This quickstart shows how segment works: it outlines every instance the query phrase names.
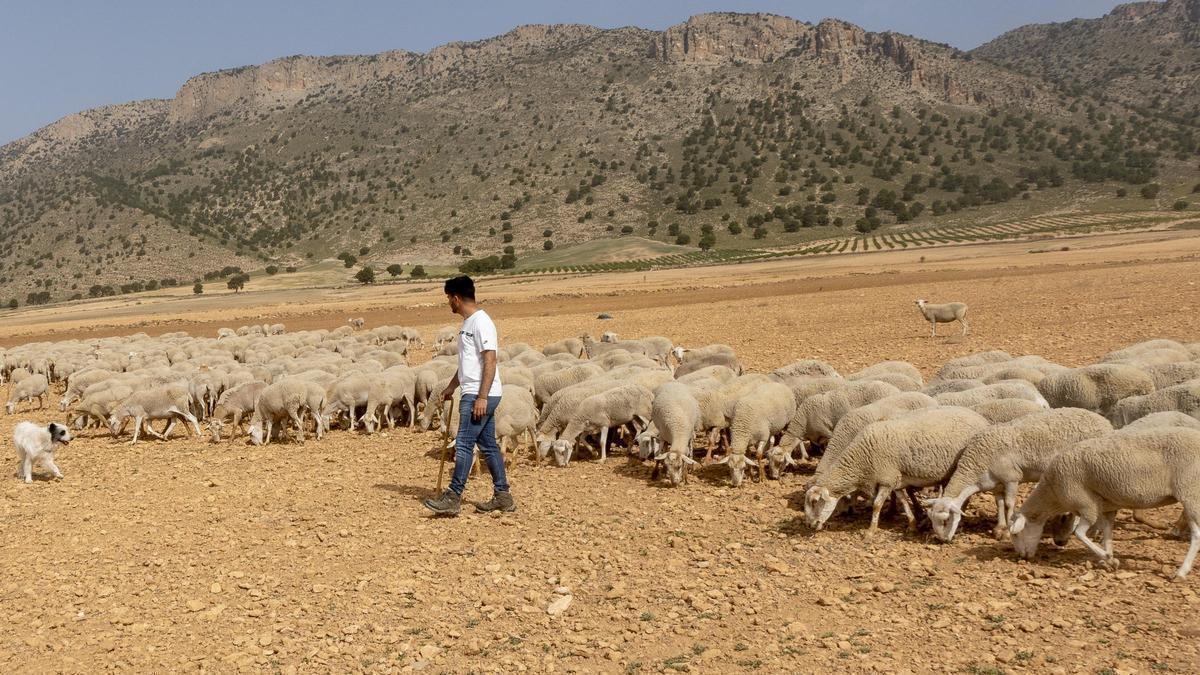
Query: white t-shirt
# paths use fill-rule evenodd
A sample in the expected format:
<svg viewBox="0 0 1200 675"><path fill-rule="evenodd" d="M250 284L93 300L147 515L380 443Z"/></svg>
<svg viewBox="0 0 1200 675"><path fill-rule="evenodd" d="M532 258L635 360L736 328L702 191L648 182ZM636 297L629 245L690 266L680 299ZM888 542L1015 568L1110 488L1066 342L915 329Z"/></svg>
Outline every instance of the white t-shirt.
<svg viewBox="0 0 1200 675"><path fill-rule="evenodd" d="M498 337L495 325L485 311L478 309L464 321L459 333L458 344L458 374L462 394L479 394L483 371L483 361L482 352L487 351L498 351ZM502 387L498 367L488 392L487 397L498 397L502 395Z"/></svg>

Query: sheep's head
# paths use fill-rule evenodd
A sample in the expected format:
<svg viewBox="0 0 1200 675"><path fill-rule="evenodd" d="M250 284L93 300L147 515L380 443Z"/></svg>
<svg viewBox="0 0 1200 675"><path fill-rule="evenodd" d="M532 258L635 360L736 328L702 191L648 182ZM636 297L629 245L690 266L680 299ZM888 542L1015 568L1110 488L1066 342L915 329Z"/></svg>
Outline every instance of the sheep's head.
<svg viewBox="0 0 1200 675"><path fill-rule="evenodd" d="M785 471L787 467L797 465L790 452L778 445L774 445L768 450L767 459L768 463L766 468L768 476L772 479L779 479Z"/></svg>
<svg viewBox="0 0 1200 675"><path fill-rule="evenodd" d="M129 415L127 410L123 407L118 407L108 416L108 427L113 434L117 434L123 422Z"/></svg>
<svg viewBox="0 0 1200 675"><path fill-rule="evenodd" d="M729 454L714 463L729 465L731 482L734 487L738 487L743 481L745 477L745 471L748 466L757 467L759 463L755 460L751 459L740 453Z"/></svg>
<svg viewBox="0 0 1200 675"><path fill-rule="evenodd" d="M565 467L569 462L573 453L573 446L574 444L564 439L554 440L550 445L550 448L553 453L555 464L560 467Z"/></svg>
<svg viewBox="0 0 1200 675"><path fill-rule="evenodd" d="M670 354L675 358L677 362L682 362L682 356L686 350L681 346L676 346L671 350Z"/></svg>
<svg viewBox="0 0 1200 675"><path fill-rule="evenodd" d="M661 441L655 434L647 429L636 436L636 440L638 444L638 453L639 459L643 461L654 456L658 455L661 445Z"/></svg>
<svg viewBox="0 0 1200 675"><path fill-rule="evenodd" d="M923 310L927 302L924 298L920 298L915 301L915 304L918 308Z"/></svg>
<svg viewBox="0 0 1200 675"><path fill-rule="evenodd" d="M1052 535L1053 542L1058 547L1065 547L1073 534L1078 522L1078 518L1072 514L1068 513L1051 518L1047 523Z"/></svg>
<svg viewBox="0 0 1200 675"><path fill-rule="evenodd" d="M249 426L247 432L251 441L255 445L262 445L264 441L264 431L262 422L259 420L253 420Z"/></svg>
<svg viewBox="0 0 1200 675"><path fill-rule="evenodd" d="M60 401L59 406L60 411L65 412L67 409L70 403L68 396L64 395Z"/></svg>
<svg viewBox="0 0 1200 675"><path fill-rule="evenodd" d="M15 402L10 401L6 404L5 409L7 414L12 415L15 410Z"/></svg>
<svg viewBox="0 0 1200 675"><path fill-rule="evenodd" d="M963 513L958 504L948 497L941 497L929 500L925 500L923 504L926 508L935 534L941 541L948 542L952 540L961 521Z"/></svg>
<svg viewBox="0 0 1200 675"><path fill-rule="evenodd" d="M537 458L540 461L544 460L550 453L554 439L544 434L538 433L535 438Z"/></svg>
<svg viewBox="0 0 1200 675"><path fill-rule="evenodd" d="M1036 553L1046 523L1046 519L1035 520L1029 519L1023 514L1018 514L1009 528L1015 550L1023 559L1032 559Z"/></svg>
<svg viewBox="0 0 1200 675"><path fill-rule="evenodd" d="M821 530L838 505L840 498L834 497L826 487L814 485L806 489L804 506L805 512L805 519L808 526L816 530Z"/></svg>
<svg viewBox="0 0 1200 675"><path fill-rule="evenodd" d="M655 461L662 462L666 470L667 475L672 485L677 486L686 481L686 471L688 466L693 466L697 464L695 460L687 454L674 450L656 454L654 457Z"/></svg>

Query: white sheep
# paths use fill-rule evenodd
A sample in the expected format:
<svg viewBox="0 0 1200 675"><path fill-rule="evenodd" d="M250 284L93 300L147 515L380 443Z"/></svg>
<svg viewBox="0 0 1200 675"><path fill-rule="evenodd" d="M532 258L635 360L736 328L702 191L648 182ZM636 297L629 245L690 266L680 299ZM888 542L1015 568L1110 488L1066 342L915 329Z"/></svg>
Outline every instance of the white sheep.
<svg viewBox="0 0 1200 675"><path fill-rule="evenodd" d="M566 427L579 404L588 397L621 385L619 381L609 378L593 378L583 382L565 387L556 392L543 406L539 417L537 431L535 435L536 440L537 460L542 462L551 450L552 444Z"/></svg>
<svg viewBox="0 0 1200 675"><path fill-rule="evenodd" d="M30 401L30 407L32 410L32 400L36 398L38 402L38 408L45 408L44 397L48 394L49 384L46 375L38 373L29 375L19 380L14 380L10 388L6 409L7 414L13 414L18 404L26 400Z"/></svg>
<svg viewBox="0 0 1200 675"><path fill-rule="evenodd" d="M804 359L776 369L770 373L771 377L785 383L796 378L836 378L840 376L834 367L823 361L812 359Z"/></svg>
<svg viewBox="0 0 1200 675"><path fill-rule="evenodd" d="M502 390L502 398L494 413L495 433L506 464L510 465L523 437L528 439L530 446L534 446L534 433L537 424L538 414L532 393L524 387L513 384L504 384Z"/></svg>
<svg viewBox="0 0 1200 675"><path fill-rule="evenodd" d="M395 415L393 411L395 407L403 405L408 415L410 428L415 427L417 417L414 399L416 384L416 373L405 367L387 370L371 378L371 386L369 390L366 408L362 421L368 433L372 433L381 425L379 417L381 409L390 430L395 428Z"/></svg>
<svg viewBox="0 0 1200 675"><path fill-rule="evenodd" d="M109 427L114 435L118 433L128 419L134 419L134 432L130 445L136 444L143 428L152 435L164 441L168 437L178 418L183 420L198 437L201 433L198 421L189 408L191 398L187 386L180 384L169 384L145 389L135 389L133 394L114 409L108 418ZM149 425L150 421L168 419L168 425L162 434L157 433Z"/></svg>
<svg viewBox="0 0 1200 675"><path fill-rule="evenodd" d="M652 408L652 422L657 433L656 451L653 457L655 464L650 480L657 480L660 470L664 468L672 485L676 486L687 481L687 468L697 464L692 455L692 445L694 437L700 426L700 408L688 386L675 382L667 382L654 391L654 402Z"/></svg>
<svg viewBox="0 0 1200 675"><path fill-rule="evenodd" d="M17 452L17 468L16 475L28 484L32 482L32 469L34 464L39 462L59 480L64 476L54 461L54 454L58 447L68 445L72 439L69 430L61 424L53 423L43 427L28 421L17 423L13 432L13 442Z"/></svg>
<svg viewBox="0 0 1200 675"><path fill-rule="evenodd" d="M808 451L802 446L805 442L820 447L826 445L841 417L854 409L900 392L896 387L886 383L874 381L849 382L846 386L825 393L809 397L797 408L785 429L785 437L779 444L785 452L791 453L795 448L800 447L803 459L808 460Z"/></svg>
<svg viewBox="0 0 1200 675"><path fill-rule="evenodd" d="M1161 389L1145 395L1127 397L1120 400L1113 406L1109 416L1115 426L1123 427L1136 420L1147 415L1158 412L1176 411L1200 419L1200 378L1181 384Z"/></svg>
<svg viewBox="0 0 1200 675"><path fill-rule="evenodd" d="M608 331L601 334L601 342L608 343L615 343L619 341L619 336L616 332Z"/></svg>
<svg viewBox="0 0 1200 675"><path fill-rule="evenodd" d="M701 358L689 359L675 368L674 375L677 379L706 368L716 365L726 366L739 375L744 372L744 368L736 356L730 353L713 353Z"/></svg>
<svg viewBox="0 0 1200 675"><path fill-rule="evenodd" d="M993 532L996 539L1006 535L1014 517L1019 483L1039 481L1055 454L1062 449L1080 441L1105 435L1113 430L1111 424L1097 413L1077 408L1062 408L1029 415L1008 423L992 426L977 433L967 444L958 459L958 463L941 496L924 502L938 539L948 542L952 540L960 524L964 506L970 497L978 492L992 492L996 503L997 522Z"/></svg>
<svg viewBox="0 0 1200 675"><path fill-rule="evenodd" d="M990 350L952 359L943 364L935 376L936 380L955 379L962 378L954 373L961 369L981 365L1001 363L1013 360L1014 356L1001 350Z"/></svg>
<svg viewBox="0 0 1200 675"><path fill-rule="evenodd" d="M1051 407L1036 387L1023 380L1012 380L977 387L958 392L942 393L934 397L941 406L960 406L967 407L987 401L1010 398L1018 398L1030 400L1046 408Z"/></svg>
<svg viewBox="0 0 1200 675"><path fill-rule="evenodd" d="M1182 504L1190 535L1190 545L1175 577L1182 580L1190 572L1200 547L1200 431L1176 427L1117 431L1102 437L1083 441L1060 452L1051 462L1043 477L1023 504L1010 528L1015 549L1022 558L1034 557L1046 519L1064 513L1075 514L1079 519L1074 532L1077 539L1096 555L1106 568L1115 569L1120 566L1113 554L1112 533L1117 509L1147 509L1178 502ZM1098 524L1103 537L1099 545L1089 538L1088 531Z"/></svg>
<svg viewBox="0 0 1200 675"><path fill-rule="evenodd" d="M605 463L607 456L607 446L610 429L634 422L639 434L645 422L635 423L635 420L650 420L652 413L653 392L639 384L625 384L588 397L577 405L561 435L551 444L557 466L566 466L569 462L578 439L583 435L597 431L600 435L600 462Z"/></svg>
<svg viewBox="0 0 1200 675"><path fill-rule="evenodd" d="M930 396L935 396L945 393L954 393L984 386L988 384L979 379L971 378L954 378L950 379L936 379L927 384L920 392Z"/></svg>
<svg viewBox="0 0 1200 675"><path fill-rule="evenodd" d="M268 384L259 380L238 385L222 393L219 398L212 414L207 422L212 441L219 442L225 427L224 421L228 417L232 418L233 435L240 431L242 419L253 414L258 396Z"/></svg>
<svg viewBox="0 0 1200 675"><path fill-rule="evenodd" d="M1196 379L1200 379L1200 361L1187 361L1143 366L1142 369L1150 375L1154 383L1156 389L1162 389Z"/></svg>
<svg viewBox="0 0 1200 675"><path fill-rule="evenodd" d="M604 372L602 367L588 363L566 368L537 376L534 381L534 391L535 399L539 404L543 405L558 391L569 386L583 382L589 379L601 376Z"/></svg>
<svg viewBox="0 0 1200 675"><path fill-rule="evenodd" d="M1154 391L1154 383L1149 374L1137 367L1124 364L1096 364L1068 370L1048 376L1037 385L1038 390L1052 407L1075 407L1087 409L1102 414L1108 414L1113 406L1123 398L1148 394Z"/></svg>
<svg viewBox="0 0 1200 675"><path fill-rule="evenodd" d="M349 318L347 321L348 326L353 330L361 330L365 325L365 319L360 317L358 318Z"/></svg>
<svg viewBox="0 0 1200 675"><path fill-rule="evenodd" d="M982 415L993 424L1004 424L1031 414L1046 411L1045 406L1033 400L1010 398L1002 398L981 402L967 407Z"/></svg>
<svg viewBox="0 0 1200 675"><path fill-rule="evenodd" d="M320 386L315 383L295 378L286 378L265 387L258 397L248 431L251 441L256 445L270 444L272 438L275 423L280 421L282 430L290 420L296 427L297 440L305 442L303 411L313 412L316 419L318 438L324 430L324 411L311 410L311 406L321 404L321 400L313 401L314 393L318 399L323 398L320 393ZM351 407L350 415L353 420L354 413Z"/></svg>
<svg viewBox="0 0 1200 675"><path fill-rule="evenodd" d="M930 304L924 299L917 299L915 303L920 312L931 325L931 336L936 337L936 327L938 323L949 323L957 321L961 324L963 337L969 333L969 325L966 319L968 307L965 303L957 302L942 304Z"/></svg>
<svg viewBox="0 0 1200 675"><path fill-rule="evenodd" d="M117 376L112 370L94 368L77 372L68 378L67 387L60 401L59 407L60 411L66 411L70 405L81 398L84 391L91 386Z"/></svg>
<svg viewBox="0 0 1200 675"><path fill-rule="evenodd" d="M790 387L780 382L769 381L761 384L738 398L734 406L730 427L730 443L728 453L716 464L724 464L729 467L732 486L737 487L743 482L746 465L758 467L760 482L767 479L765 453L769 447L773 453L779 437L797 408ZM751 447L755 452L755 460L750 460L746 455Z"/></svg>
<svg viewBox="0 0 1200 675"><path fill-rule="evenodd" d="M887 498L898 490L910 487L920 488L940 484L949 476L959 455L972 436L989 425L987 420L973 411L957 407L939 407L915 411L904 416L872 423L862 430L841 454L837 462L811 484L805 495L805 514L808 525L821 530L841 499L856 493L874 494L869 536L877 530L880 512ZM916 521L906 500L899 500L906 513L910 529L915 527Z"/></svg>
<svg viewBox="0 0 1200 675"><path fill-rule="evenodd" d="M320 411L320 417L328 423L332 423L338 414L345 412L349 418L349 429L353 431L357 425L358 417L356 412L357 408L366 406L368 402L372 384L372 380L366 375L359 373L351 373L336 381L327 388L325 405Z"/></svg>

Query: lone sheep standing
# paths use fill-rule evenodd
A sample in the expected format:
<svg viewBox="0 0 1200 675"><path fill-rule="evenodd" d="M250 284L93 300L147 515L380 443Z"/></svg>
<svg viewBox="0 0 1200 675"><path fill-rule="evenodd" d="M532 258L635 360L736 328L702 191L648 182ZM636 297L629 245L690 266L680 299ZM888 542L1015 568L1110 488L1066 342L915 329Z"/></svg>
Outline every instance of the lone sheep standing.
<svg viewBox="0 0 1200 675"><path fill-rule="evenodd" d="M969 335L969 325L965 317L969 307L964 303L957 302L942 304L930 304L924 299L917 299L915 303L921 313L931 325L931 336L936 337L936 327L938 323L950 323L958 320L962 327L962 335Z"/></svg>
<svg viewBox="0 0 1200 675"><path fill-rule="evenodd" d="M14 429L13 439L17 452L17 477L22 478L25 483L32 483L32 468L34 463L40 461L57 479L64 477L54 461L54 451L61 445L67 445L72 439L69 430L63 425L52 423L45 428L27 421L19 423Z"/></svg>

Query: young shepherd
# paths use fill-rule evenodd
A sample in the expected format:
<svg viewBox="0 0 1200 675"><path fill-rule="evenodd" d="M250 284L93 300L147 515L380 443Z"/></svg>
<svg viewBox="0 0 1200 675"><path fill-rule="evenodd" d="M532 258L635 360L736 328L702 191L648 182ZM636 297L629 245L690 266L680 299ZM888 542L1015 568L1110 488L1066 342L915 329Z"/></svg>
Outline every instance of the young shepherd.
<svg viewBox="0 0 1200 675"><path fill-rule="evenodd" d="M17 451L17 477L28 483L32 483L32 468L35 462L41 462L56 478L60 479L64 476L54 462L54 452L58 447L67 445L72 439L70 432L65 426L53 422L45 428L27 421L19 423L14 429L13 441Z"/></svg>
<svg viewBox="0 0 1200 675"><path fill-rule="evenodd" d="M916 299L915 304L924 317L931 325L931 336L936 338L936 327L938 323L949 323L957 321L961 324L963 337L969 333L969 325L965 318L968 308L965 303L955 302L944 304L930 304L924 299Z"/></svg>
<svg viewBox="0 0 1200 675"><path fill-rule="evenodd" d="M1122 508L1145 509L1181 502L1191 542L1175 577L1182 580L1190 572L1200 548L1200 431L1178 427L1118 431L1099 438L1083 441L1059 453L1052 461L1046 473L1022 506L1011 528L1014 547L1020 556L1029 560L1035 555L1042 531L1048 518L1064 513L1072 513L1080 518L1073 533L1110 570L1120 566L1113 554L1112 530L1117 511ZM1098 545L1088 537L1088 531L1099 525L1103 541Z"/></svg>

